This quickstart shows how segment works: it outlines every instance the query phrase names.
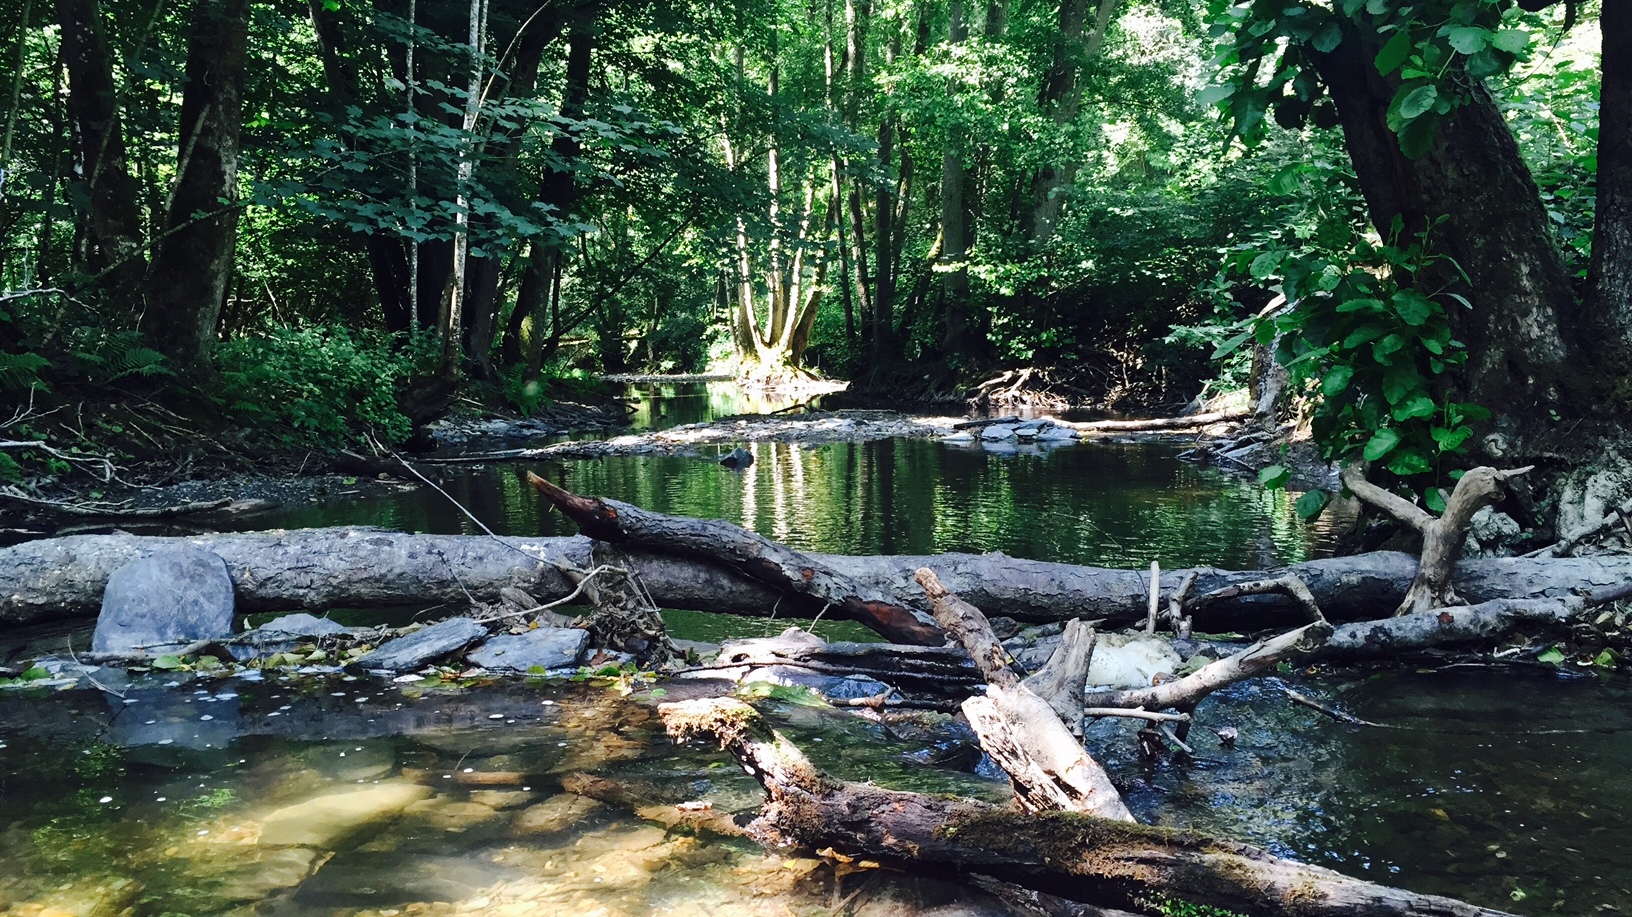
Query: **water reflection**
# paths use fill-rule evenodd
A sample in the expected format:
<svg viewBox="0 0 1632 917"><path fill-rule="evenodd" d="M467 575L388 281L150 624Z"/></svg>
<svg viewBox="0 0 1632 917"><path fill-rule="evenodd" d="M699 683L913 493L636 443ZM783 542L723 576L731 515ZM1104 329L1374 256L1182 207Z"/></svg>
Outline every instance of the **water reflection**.
<svg viewBox="0 0 1632 917"><path fill-rule="evenodd" d="M633 430L659 430L736 415L777 413L808 403L814 408L820 408L821 396L791 395L777 392L747 391L734 382L717 381L704 383L689 382L673 383L626 383L618 394L635 408L630 418Z"/></svg>
<svg viewBox="0 0 1632 917"><path fill-rule="evenodd" d="M1088 444L1009 458L916 439L810 446L781 443L748 444L756 462L744 472L729 471L697 457L647 456L565 463L537 469L578 492L611 497L664 513L730 520L798 548L846 554L1002 551L1013 556L1116 567L1211 565L1253 569L1300 560L1327 549L1335 523L1328 519L1312 527L1297 519L1292 496L1176 460L1176 448L1159 444ZM445 499L428 489L372 499L343 498L255 517L243 524L257 528L367 524L408 531L469 534L478 530ZM576 529L558 514L545 512L513 466L480 470L450 468L444 488L499 533L531 535L572 534Z"/></svg>

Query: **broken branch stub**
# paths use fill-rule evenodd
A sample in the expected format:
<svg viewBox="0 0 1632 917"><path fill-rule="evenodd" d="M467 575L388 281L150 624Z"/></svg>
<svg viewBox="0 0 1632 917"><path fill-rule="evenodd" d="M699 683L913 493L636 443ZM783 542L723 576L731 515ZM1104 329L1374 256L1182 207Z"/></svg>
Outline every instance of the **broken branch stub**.
<svg viewBox="0 0 1632 917"><path fill-rule="evenodd" d="M839 615L860 622L894 642L924 645L941 645L945 635L919 617L917 612L878 590L867 588L810 556L723 520L702 520L651 512L619 501L576 495L529 471L525 477L532 487L578 526L581 532L599 541L643 547L717 562L785 594L812 614L820 614L829 606Z"/></svg>

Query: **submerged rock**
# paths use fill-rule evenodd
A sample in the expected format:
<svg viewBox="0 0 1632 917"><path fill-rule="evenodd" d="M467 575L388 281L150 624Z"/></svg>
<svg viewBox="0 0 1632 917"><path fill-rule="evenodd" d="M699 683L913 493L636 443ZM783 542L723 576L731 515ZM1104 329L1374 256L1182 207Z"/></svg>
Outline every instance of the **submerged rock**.
<svg viewBox="0 0 1632 917"><path fill-rule="evenodd" d="M729 469L742 469L751 466L754 461L754 455L748 450L739 446L726 455L719 459L719 464Z"/></svg>
<svg viewBox="0 0 1632 917"><path fill-rule="evenodd" d="M259 843L264 846L295 846L326 850L334 850L367 831L395 818L411 805L430 796L430 788L417 784L400 782L370 785L351 791L321 796L273 811L264 818Z"/></svg>
<svg viewBox="0 0 1632 917"><path fill-rule="evenodd" d="M493 671L527 673L536 667L545 670L559 669L576 666L587 645L588 632L578 628L541 627L520 635L504 635L489 639L466 657L471 663Z"/></svg>
<svg viewBox="0 0 1632 917"><path fill-rule="evenodd" d="M417 668L438 658L462 649L487 635L487 629L469 618L450 618L411 634L387 641L371 652L359 658L355 663L363 669L394 671Z"/></svg>
<svg viewBox="0 0 1632 917"><path fill-rule="evenodd" d="M553 834L572 827L603 807L603 803L587 797L571 793L561 793L522 811L512 823L512 833L523 836L535 836Z"/></svg>
<svg viewBox="0 0 1632 917"><path fill-rule="evenodd" d="M872 678L859 675L842 676L823 675L801 667L778 665L772 665L754 669L741 679L744 684L762 682L791 687L803 687L815 692L828 700L849 700L876 697L891 690L891 686Z"/></svg>
<svg viewBox="0 0 1632 917"><path fill-rule="evenodd" d="M114 571L108 580L92 642L93 653L156 655L175 651L197 640L224 638L232 633L234 610L233 584L225 561L217 555L194 547L179 546L159 549Z"/></svg>

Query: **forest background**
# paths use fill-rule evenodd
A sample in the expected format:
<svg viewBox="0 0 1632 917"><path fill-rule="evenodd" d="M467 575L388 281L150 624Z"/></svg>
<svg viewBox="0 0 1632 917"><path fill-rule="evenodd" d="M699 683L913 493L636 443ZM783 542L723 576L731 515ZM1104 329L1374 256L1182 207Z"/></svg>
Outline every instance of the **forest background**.
<svg viewBox="0 0 1632 917"><path fill-rule="evenodd" d="M399 442L465 390L534 409L561 379L603 372L725 370L763 384L822 373L900 398L958 392L999 370L1037 366L1088 403L1111 411L1179 407L1201 392L1245 387L1255 354L1287 364L1327 458L1364 458L1389 482L1436 508L1437 486L1471 461L1602 454L1632 390L1632 13L1623 4L1534 0L726 0L714 3L577 0L0 0L7 36L0 220L0 397L16 402L157 399L285 443L337 445L366 434ZM0 451L0 476L22 467Z"/></svg>

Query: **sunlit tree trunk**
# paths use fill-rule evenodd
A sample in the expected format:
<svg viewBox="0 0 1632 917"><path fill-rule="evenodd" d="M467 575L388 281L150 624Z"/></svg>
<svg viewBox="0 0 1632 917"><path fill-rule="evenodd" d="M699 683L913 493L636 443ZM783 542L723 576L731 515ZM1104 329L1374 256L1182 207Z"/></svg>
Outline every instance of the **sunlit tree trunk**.
<svg viewBox="0 0 1632 917"><path fill-rule="evenodd" d="M167 227L155 250L146 280L145 326L156 345L183 367L207 362L232 272L239 212L237 176L250 0L200 0L193 9L181 110L177 176L168 207Z"/></svg>
<svg viewBox="0 0 1632 917"><path fill-rule="evenodd" d="M474 132L480 111L483 45L487 7L485 0L471 0L469 8L469 27L468 48L470 68L462 126L465 135L456 174L455 227L451 272L438 322L438 330L442 344L440 375L447 380L458 378L461 349L463 314L470 231L469 190L477 154Z"/></svg>

